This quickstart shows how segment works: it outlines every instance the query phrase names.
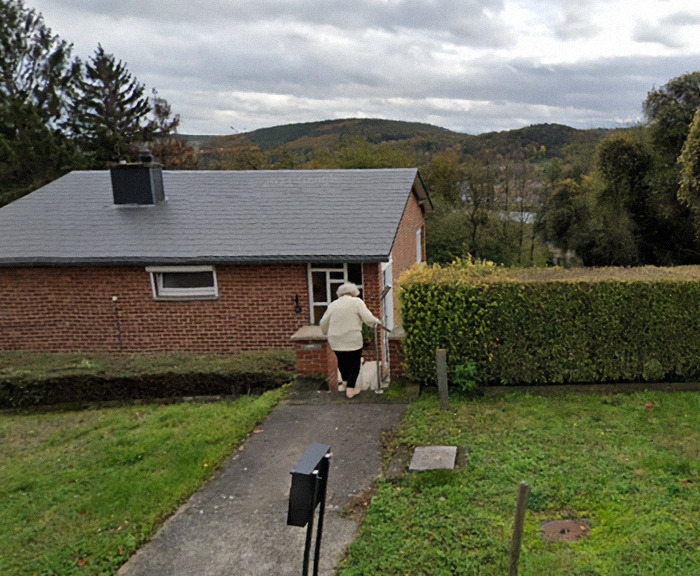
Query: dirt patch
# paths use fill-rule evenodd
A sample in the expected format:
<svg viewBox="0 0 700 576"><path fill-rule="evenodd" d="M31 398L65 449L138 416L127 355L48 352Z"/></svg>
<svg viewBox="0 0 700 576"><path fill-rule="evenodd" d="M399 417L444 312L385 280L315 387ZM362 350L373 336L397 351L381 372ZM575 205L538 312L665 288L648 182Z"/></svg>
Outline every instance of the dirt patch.
<svg viewBox="0 0 700 576"><path fill-rule="evenodd" d="M352 521L359 525L364 521L370 503L377 491L378 485L376 480L366 490L352 499L344 509L341 515L342 518Z"/></svg>
<svg viewBox="0 0 700 576"><path fill-rule="evenodd" d="M387 481L393 481L397 480L406 473L413 453L413 448L405 445L400 445L395 448L390 461L385 471L385 477Z"/></svg>
<svg viewBox="0 0 700 576"><path fill-rule="evenodd" d="M565 541L574 542L586 537L590 531L590 525L588 519L570 519L568 520L562 520L543 522L541 523L542 535L542 539L547 542Z"/></svg>

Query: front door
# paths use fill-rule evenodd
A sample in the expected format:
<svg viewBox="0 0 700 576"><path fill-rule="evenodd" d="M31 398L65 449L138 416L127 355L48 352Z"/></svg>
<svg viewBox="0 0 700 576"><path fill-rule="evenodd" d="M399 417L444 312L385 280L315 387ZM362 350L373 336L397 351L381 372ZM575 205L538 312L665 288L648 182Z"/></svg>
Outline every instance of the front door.
<svg viewBox="0 0 700 576"><path fill-rule="evenodd" d="M394 304L393 281L393 267L391 259L388 263L382 263L381 267L382 285L382 307L383 313L382 322L384 326L390 330L394 328ZM389 357L390 359L389 346L389 333L382 329L382 351L384 370L383 372L384 380L389 376L390 372Z"/></svg>
<svg viewBox="0 0 700 576"><path fill-rule="evenodd" d="M313 263L309 265L308 272L310 299L310 320L312 324L318 324L330 303L338 298L336 292L339 286L346 282L351 282L356 284L360 290L362 298L363 285L361 264L352 264L328 262L324 263Z"/></svg>

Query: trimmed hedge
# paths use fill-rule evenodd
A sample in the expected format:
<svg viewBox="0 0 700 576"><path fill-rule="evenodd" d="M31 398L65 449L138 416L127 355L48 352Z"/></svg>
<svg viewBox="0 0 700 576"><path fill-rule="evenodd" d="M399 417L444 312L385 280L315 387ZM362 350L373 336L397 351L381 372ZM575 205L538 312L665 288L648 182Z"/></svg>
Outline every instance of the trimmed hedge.
<svg viewBox="0 0 700 576"><path fill-rule="evenodd" d="M450 266L414 267L401 278L402 311L407 374L417 380L431 382L435 381L435 349L446 348L451 378L456 367L475 361L480 382L491 385L658 381L688 381L700 378L700 266L671 268L601 269L507 269L490 263L457 261Z"/></svg>
<svg viewBox="0 0 700 576"><path fill-rule="evenodd" d="M276 388L290 380L294 372L294 352L289 349L245 352L228 356L189 354L118 355L114 354L48 354L17 352L0 352L0 407L16 408L54 404L220 395L234 396Z"/></svg>

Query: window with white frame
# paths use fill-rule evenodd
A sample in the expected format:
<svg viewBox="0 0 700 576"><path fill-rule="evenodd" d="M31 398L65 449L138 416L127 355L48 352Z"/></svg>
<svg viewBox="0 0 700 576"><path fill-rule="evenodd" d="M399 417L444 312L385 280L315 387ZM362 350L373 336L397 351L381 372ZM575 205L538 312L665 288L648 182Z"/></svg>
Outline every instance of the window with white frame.
<svg viewBox="0 0 700 576"><path fill-rule="evenodd" d="M150 274L153 296L157 300L183 300L216 299L218 295L218 290L215 271L213 266L164 266L160 267L147 267L146 271Z"/></svg>
<svg viewBox="0 0 700 576"><path fill-rule="evenodd" d="M356 284L360 290L362 296L363 285L362 274L362 264L357 263L353 264L332 262L310 263L308 269L310 305L311 316L310 320L312 324L318 324L330 303L337 299L336 292L339 286L346 282L351 282Z"/></svg>

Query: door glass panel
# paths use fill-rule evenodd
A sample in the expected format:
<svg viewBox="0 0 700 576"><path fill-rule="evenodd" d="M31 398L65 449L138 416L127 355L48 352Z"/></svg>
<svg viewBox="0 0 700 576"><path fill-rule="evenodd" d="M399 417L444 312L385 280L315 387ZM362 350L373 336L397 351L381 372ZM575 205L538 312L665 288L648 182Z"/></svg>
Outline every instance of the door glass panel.
<svg viewBox="0 0 700 576"><path fill-rule="evenodd" d="M330 286L331 291L330 298L331 296L331 301L335 301L338 298L337 293L338 288L344 283L342 282L335 282L331 281Z"/></svg>
<svg viewBox="0 0 700 576"><path fill-rule="evenodd" d="M337 300L337 289L346 281L355 283L360 291L360 299L363 295L362 276L362 264L350 264L346 266L341 263L312 263L309 267L309 274L311 285L311 298L312 320L314 324L318 323L330 302Z"/></svg>
<svg viewBox="0 0 700 576"><path fill-rule="evenodd" d="M314 324L319 324L320 321L327 308L327 306L323 305L325 306L314 306Z"/></svg>
<svg viewBox="0 0 700 576"><path fill-rule="evenodd" d="M313 298L314 302L327 302L326 285L326 272L318 272L314 271L312 274L312 282Z"/></svg>

